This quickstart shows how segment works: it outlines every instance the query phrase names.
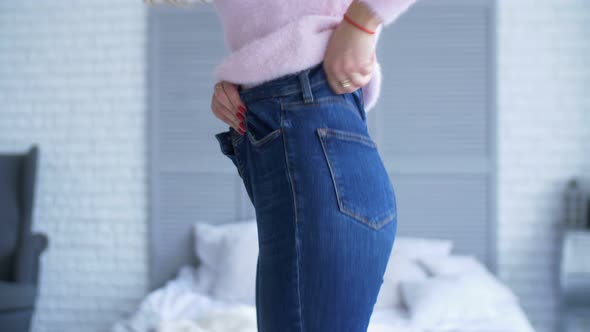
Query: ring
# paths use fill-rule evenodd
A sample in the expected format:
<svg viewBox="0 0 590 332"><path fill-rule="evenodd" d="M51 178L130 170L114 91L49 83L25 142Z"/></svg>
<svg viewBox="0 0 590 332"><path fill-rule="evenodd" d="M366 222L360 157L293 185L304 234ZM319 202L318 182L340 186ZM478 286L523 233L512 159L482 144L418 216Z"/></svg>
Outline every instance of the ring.
<svg viewBox="0 0 590 332"><path fill-rule="evenodd" d="M350 82L352 81L348 79L344 80L339 82L341 86L345 88L351 85Z"/></svg>

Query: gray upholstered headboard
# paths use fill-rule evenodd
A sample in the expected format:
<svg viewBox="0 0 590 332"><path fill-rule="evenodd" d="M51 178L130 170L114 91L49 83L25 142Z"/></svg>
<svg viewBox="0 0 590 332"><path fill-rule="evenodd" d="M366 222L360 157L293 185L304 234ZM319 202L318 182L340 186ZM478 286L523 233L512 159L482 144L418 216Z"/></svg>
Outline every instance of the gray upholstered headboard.
<svg viewBox="0 0 590 332"><path fill-rule="evenodd" d="M423 0L382 33L378 48L378 56L384 75L380 100L376 108L368 116L370 131L379 145L395 187L399 212L398 235L452 239L455 243L454 253L472 253L495 271L495 93L494 2L485 0ZM192 224L198 221L222 222L253 217L254 213L232 163L220 153L214 134L226 129L226 125L213 116L209 108L213 84L212 70L226 53L221 28L212 7L204 5L190 9L160 6L150 11L148 47L149 63L150 257L151 287L156 288L173 276L181 265L196 262L193 257Z"/></svg>

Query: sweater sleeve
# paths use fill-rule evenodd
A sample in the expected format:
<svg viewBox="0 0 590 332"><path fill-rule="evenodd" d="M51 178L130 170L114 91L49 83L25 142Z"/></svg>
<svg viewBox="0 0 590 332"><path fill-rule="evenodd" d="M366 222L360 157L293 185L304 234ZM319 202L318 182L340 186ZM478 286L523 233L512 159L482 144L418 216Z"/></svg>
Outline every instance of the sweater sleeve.
<svg viewBox="0 0 590 332"><path fill-rule="evenodd" d="M371 12L381 20L384 27L391 23L409 8L417 0L357 0L366 5L371 11Z"/></svg>

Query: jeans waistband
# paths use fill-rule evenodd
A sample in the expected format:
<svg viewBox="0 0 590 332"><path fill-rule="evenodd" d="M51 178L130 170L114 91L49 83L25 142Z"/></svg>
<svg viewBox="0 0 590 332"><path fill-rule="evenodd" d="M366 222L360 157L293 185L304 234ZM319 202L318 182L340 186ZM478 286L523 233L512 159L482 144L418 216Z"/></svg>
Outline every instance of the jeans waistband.
<svg viewBox="0 0 590 332"><path fill-rule="evenodd" d="M284 96L295 94L300 94L305 103L313 102L312 88L323 83L327 82L327 78L323 68L323 62L308 68L292 74L288 74L263 83L250 88L246 89L241 85L237 86L240 97L244 103L246 103L258 100Z"/></svg>

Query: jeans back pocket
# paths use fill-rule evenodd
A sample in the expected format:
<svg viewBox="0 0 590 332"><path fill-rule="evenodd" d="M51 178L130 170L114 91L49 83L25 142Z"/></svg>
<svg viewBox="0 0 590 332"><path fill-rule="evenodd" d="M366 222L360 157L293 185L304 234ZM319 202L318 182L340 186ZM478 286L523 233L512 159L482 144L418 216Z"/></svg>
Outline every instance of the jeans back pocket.
<svg viewBox="0 0 590 332"><path fill-rule="evenodd" d="M377 149L376 143L368 135L350 131L324 127L316 129L329 168L337 198L339 210L351 217L375 229L380 229L395 219L397 213L395 193L387 171Z"/></svg>

